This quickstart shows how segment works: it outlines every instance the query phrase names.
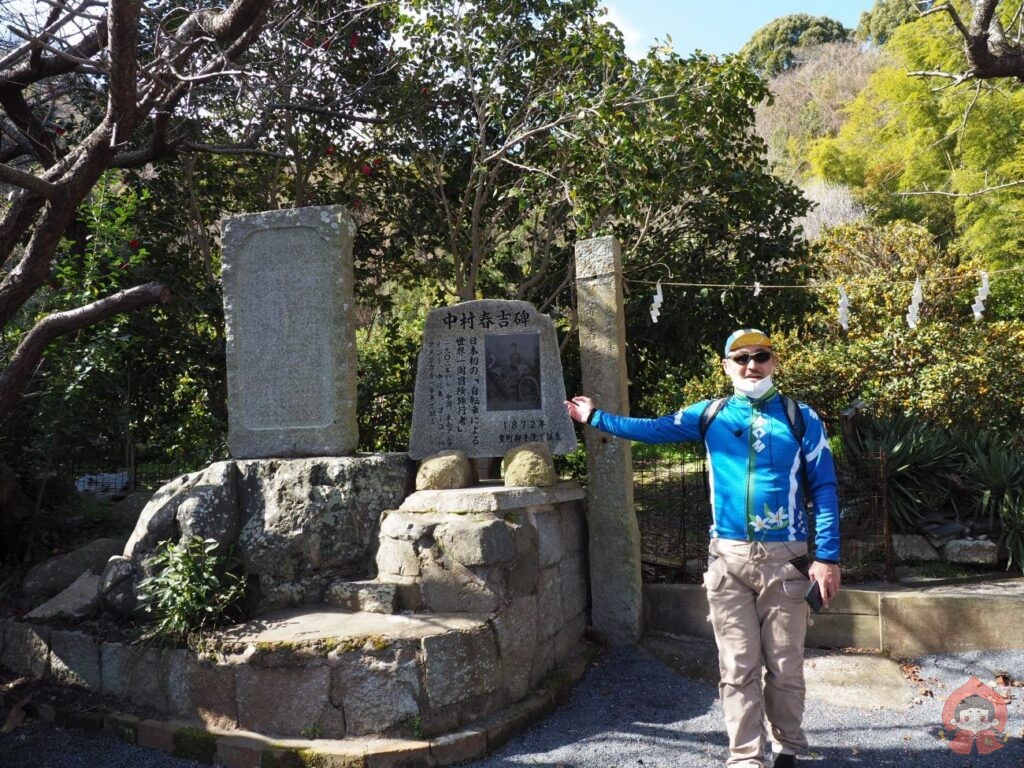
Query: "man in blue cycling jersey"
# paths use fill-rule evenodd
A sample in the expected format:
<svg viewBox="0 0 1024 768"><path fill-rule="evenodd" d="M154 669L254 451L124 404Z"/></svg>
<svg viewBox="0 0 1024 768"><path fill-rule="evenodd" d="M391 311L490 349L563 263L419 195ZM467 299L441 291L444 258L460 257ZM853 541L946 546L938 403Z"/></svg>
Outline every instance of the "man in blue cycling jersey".
<svg viewBox="0 0 1024 768"><path fill-rule="evenodd" d="M823 423L812 408L779 395L771 381L776 362L770 338L758 329L740 329L728 337L722 368L733 384L734 394L724 401L701 401L673 414L654 419L623 417L597 409L590 397L577 397L565 402L571 418L616 436L649 443L704 441L707 452L712 510L708 569L704 576L720 664L720 694L730 745L729 767L764 768L767 754L763 724L766 717L779 750L774 768L795 767L797 751L808 746L801 725L804 707L803 654L808 612L804 598L812 581L817 581L825 607L840 589L839 515L834 466ZM816 529L814 559L809 563L805 493L814 504Z"/></svg>

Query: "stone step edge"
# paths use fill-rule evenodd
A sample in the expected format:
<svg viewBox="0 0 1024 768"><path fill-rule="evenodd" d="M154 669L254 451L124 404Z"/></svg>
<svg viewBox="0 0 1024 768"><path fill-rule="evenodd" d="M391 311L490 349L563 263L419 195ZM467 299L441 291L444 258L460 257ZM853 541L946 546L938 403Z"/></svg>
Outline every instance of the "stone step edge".
<svg viewBox="0 0 1024 768"><path fill-rule="evenodd" d="M62 727L110 733L131 744L172 754L177 757L210 764L217 763L229 768L424 768L449 765L479 758L498 749L512 738L548 715L565 699L601 651L600 646L582 640L575 654L547 675L535 691L522 700L464 729L428 739L360 738L338 740L316 739L276 739L253 732L221 729L173 720L142 719L126 713L96 709L80 711L47 703L30 703L25 707L29 714ZM0 707L14 706L15 694L0 691Z"/></svg>

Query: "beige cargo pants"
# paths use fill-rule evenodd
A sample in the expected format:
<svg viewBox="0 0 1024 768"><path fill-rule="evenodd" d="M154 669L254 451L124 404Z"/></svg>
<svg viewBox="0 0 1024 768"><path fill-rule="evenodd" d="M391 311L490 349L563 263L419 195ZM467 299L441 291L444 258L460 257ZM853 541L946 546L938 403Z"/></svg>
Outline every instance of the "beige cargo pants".
<svg viewBox="0 0 1024 768"><path fill-rule="evenodd" d="M801 726L805 695L803 668L804 643L809 612L804 596L810 581L788 561L807 553L806 542L754 542L713 539L709 547L709 566L704 578L720 663L720 697L729 738L730 756L725 765L747 768L762 768L762 757L768 758L764 721L770 725L772 737L786 753L795 753L808 745Z"/></svg>

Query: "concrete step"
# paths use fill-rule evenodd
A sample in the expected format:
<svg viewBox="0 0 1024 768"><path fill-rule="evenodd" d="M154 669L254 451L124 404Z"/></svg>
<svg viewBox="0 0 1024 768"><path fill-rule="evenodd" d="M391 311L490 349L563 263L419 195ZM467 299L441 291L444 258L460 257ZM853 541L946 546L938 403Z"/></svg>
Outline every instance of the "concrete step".
<svg viewBox="0 0 1024 768"><path fill-rule="evenodd" d="M983 650L1008 650L1024 648L1024 633L1008 628L1024 627L1024 578L987 582L970 582L959 585L947 582L909 585L883 584L843 588L830 607L811 617L807 638L808 647L839 648L859 648L884 652L895 658L914 658L930 654ZM712 633L705 590L701 584L646 584L645 589L645 617L647 631L710 638Z"/></svg>
<svg viewBox="0 0 1024 768"><path fill-rule="evenodd" d="M833 652L818 650L808 650L804 664L807 698L833 704L870 709L891 709L901 711L913 704L916 693L915 688L903 675L899 663L880 654ZM642 646L659 660L685 677L702 680L716 686L719 681L717 648L713 642L702 638L654 634L643 637Z"/></svg>

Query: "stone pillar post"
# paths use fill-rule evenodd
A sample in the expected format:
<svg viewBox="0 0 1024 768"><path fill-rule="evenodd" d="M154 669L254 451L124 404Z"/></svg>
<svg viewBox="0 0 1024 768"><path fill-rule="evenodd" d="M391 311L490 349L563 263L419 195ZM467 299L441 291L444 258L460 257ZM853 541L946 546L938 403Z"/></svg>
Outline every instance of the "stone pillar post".
<svg viewBox="0 0 1024 768"><path fill-rule="evenodd" d="M593 627L613 646L638 641L642 626L642 591L640 533L634 509L631 449L630 442L585 426L589 543ZM576 246L576 277L583 394L592 397L601 409L628 415L628 394L625 358L625 334L620 245L612 236L579 241Z"/></svg>

